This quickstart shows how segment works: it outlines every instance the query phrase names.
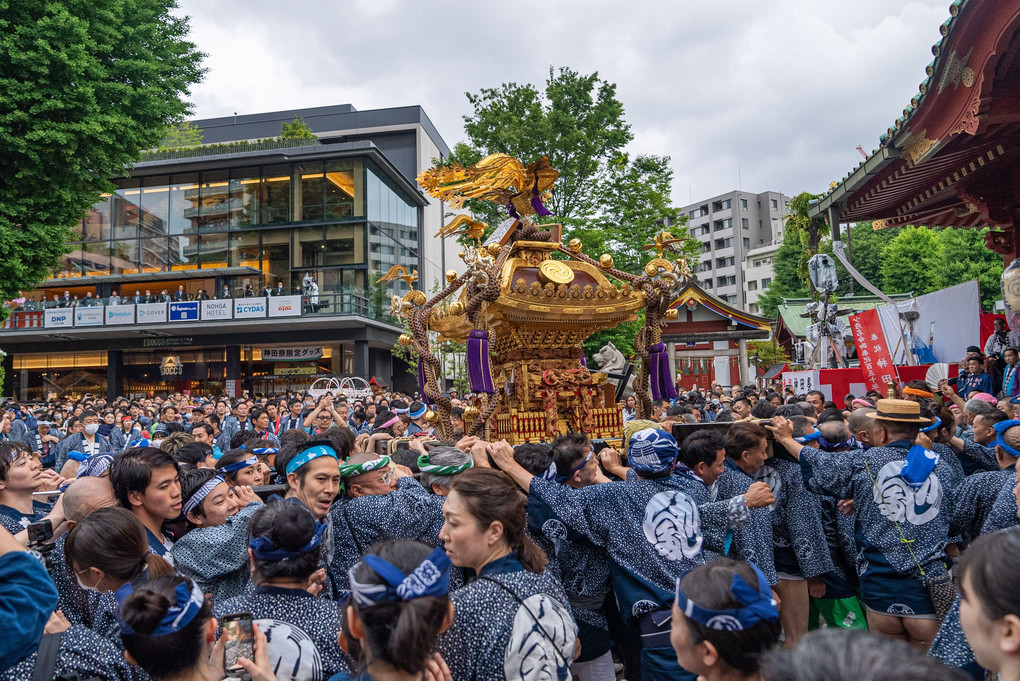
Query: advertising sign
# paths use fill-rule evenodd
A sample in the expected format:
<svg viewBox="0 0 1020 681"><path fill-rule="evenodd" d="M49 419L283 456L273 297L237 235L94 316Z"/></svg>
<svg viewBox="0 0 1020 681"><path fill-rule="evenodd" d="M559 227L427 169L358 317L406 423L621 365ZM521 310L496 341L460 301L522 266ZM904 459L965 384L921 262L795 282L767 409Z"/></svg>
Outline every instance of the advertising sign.
<svg viewBox="0 0 1020 681"><path fill-rule="evenodd" d="M114 325L133 324L135 321L135 305L131 304L126 305L104 306L105 325Z"/></svg>
<svg viewBox="0 0 1020 681"><path fill-rule="evenodd" d="M266 317L267 311L267 298L253 298L243 298L234 300L234 318L239 319L262 318Z"/></svg>
<svg viewBox="0 0 1020 681"><path fill-rule="evenodd" d="M44 328L65 328L73 326L73 310L68 308L62 309L44 310Z"/></svg>
<svg viewBox="0 0 1020 681"><path fill-rule="evenodd" d="M190 301L188 302L173 302L169 304L169 321L195 321L199 319L199 301Z"/></svg>
<svg viewBox="0 0 1020 681"><path fill-rule="evenodd" d="M94 326L100 326L103 324L104 314L102 307L79 307L74 310L74 324L77 327Z"/></svg>
<svg viewBox="0 0 1020 681"><path fill-rule="evenodd" d="M819 372L816 370L807 370L803 371L789 371L782 374L784 387L791 387L797 395L802 395L810 391L819 389Z"/></svg>
<svg viewBox="0 0 1020 681"><path fill-rule="evenodd" d="M262 361L297 361L319 359L323 356L323 350L321 346L303 346L295 347L272 348L262 348L261 353Z"/></svg>
<svg viewBox="0 0 1020 681"><path fill-rule="evenodd" d="M268 312L269 317L301 316L301 296L297 295L290 296L276 296L268 298L269 307Z"/></svg>
<svg viewBox="0 0 1020 681"><path fill-rule="evenodd" d="M167 322L167 303L150 303L146 304L138 304L136 307L136 319L138 324L161 322Z"/></svg>
<svg viewBox="0 0 1020 681"><path fill-rule="evenodd" d="M231 319L233 315L233 301L229 300L206 300L201 302L201 320L218 320Z"/></svg>
<svg viewBox="0 0 1020 681"><path fill-rule="evenodd" d="M274 375L281 376L288 375L286 376L295 375L315 375L318 371L317 367L296 367L274 366Z"/></svg>
<svg viewBox="0 0 1020 681"><path fill-rule="evenodd" d="M160 372L162 376L179 376L184 374L184 366L180 356L165 356L162 361L160 368Z"/></svg>

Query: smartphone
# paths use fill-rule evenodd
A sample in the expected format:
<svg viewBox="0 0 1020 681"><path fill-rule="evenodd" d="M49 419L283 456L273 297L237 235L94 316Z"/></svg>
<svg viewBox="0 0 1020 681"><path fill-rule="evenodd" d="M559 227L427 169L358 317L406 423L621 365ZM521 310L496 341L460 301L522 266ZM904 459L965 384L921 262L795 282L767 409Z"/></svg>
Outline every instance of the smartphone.
<svg viewBox="0 0 1020 681"><path fill-rule="evenodd" d="M233 675L239 672L243 672L243 668L239 663L239 659L243 657L253 661L253 635L252 612L242 612L225 615L222 619L223 636L227 638L224 644L224 670L229 675Z"/></svg>

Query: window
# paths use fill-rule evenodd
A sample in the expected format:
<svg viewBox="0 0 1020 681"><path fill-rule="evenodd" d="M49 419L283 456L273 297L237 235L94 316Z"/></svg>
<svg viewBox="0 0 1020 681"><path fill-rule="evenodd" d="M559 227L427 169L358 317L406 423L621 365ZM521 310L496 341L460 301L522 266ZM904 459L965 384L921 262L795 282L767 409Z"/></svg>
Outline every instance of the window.
<svg viewBox="0 0 1020 681"><path fill-rule="evenodd" d="M718 286L722 287L735 285L735 276L729 276L717 277L716 281Z"/></svg>
<svg viewBox="0 0 1020 681"><path fill-rule="evenodd" d="M741 225L743 230L749 230L749 219L745 218L741 218Z"/></svg>
<svg viewBox="0 0 1020 681"><path fill-rule="evenodd" d="M730 257L721 258L717 258L715 266L718 268L727 267L732 267L735 261L734 257L730 256Z"/></svg>
<svg viewBox="0 0 1020 681"><path fill-rule="evenodd" d="M758 288L758 282L754 280L751 280L747 282L747 287L749 291L756 291Z"/></svg>
<svg viewBox="0 0 1020 681"><path fill-rule="evenodd" d="M757 314L758 312L758 305L753 303L749 305L749 311L753 314Z"/></svg>
<svg viewBox="0 0 1020 681"><path fill-rule="evenodd" d="M707 279L703 282L704 288L709 289L713 288L713 283L711 279Z"/></svg>
<svg viewBox="0 0 1020 681"><path fill-rule="evenodd" d="M772 199L771 202L771 207L773 211L778 210L778 202L776 199Z"/></svg>
<svg viewBox="0 0 1020 681"><path fill-rule="evenodd" d="M748 201L745 199L740 199L741 206L741 210L743 211L747 211L748 209Z"/></svg>
<svg viewBox="0 0 1020 681"><path fill-rule="evenodd" d="M714 243L716 249L731 247L733 246L733 238L726 238L724 239L715 239Z"/></svg>
<svg viewBox="0 0 1020 681"><path fill-rule="evenodd" d="M706 253L710 251L712 246L708 243L702 243L701 246L701 251L702 253Z"/></svg>
<svg viewBox="0 0 1020 681"><path fill-rule="evenodd" d="M714 230L719 231L724 229L728 229L732 227L732 219L726 219L724 220L716 220L714 223Z"/></svg>
<svg viewBox="0 0 1020 681"><path fill-rule="evenodd" d="M771 283L771 278L763 278L761 281L761 285L762 289L765 289L769 287Z"/></svg>
<svg viewBox="0 0 1020 681"><path fill-rule="evenodd" d="M743 246L746 250L750 248L750 239L746 237L745 236L742 240Z"/></svg>

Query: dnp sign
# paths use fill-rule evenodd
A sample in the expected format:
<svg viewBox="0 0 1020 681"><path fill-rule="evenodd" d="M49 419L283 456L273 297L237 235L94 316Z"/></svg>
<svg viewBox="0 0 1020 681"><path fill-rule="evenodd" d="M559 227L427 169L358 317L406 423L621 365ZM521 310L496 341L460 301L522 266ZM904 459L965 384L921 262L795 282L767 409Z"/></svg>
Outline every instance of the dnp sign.
<svg viewBox="0 0 1020 681"><path fill-rule="evenodd" d="M44 328L65 328L73 326L73 311L70 309L58 309L54 310L44 310Z"/></svg>
<svg viewBox="0 0 1020 681"><path fill-rule="evenodd" d="M171 302L169 308L169 319L171 322L176 321L197 321L199 318L199 301L191 301L189 302Z"/></svg>
<svg viewBox="0 0 1020 681"><path fill-rule="evenodd" d="M263 318L267 316L267 307L266 298L243 298L234 300L234 319L259 318Z"/></svg>

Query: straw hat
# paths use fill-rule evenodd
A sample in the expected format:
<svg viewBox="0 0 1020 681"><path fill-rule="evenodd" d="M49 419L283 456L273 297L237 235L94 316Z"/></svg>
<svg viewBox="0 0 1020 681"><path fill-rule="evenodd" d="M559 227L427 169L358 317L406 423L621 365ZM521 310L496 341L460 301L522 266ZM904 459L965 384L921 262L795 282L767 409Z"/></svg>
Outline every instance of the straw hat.
<svg viewBox="0 0 1020 681"><path fill-rule="evenodd" d="M912 401L899 399L878 399L877 404L877 411L867 413L868 417L880 420L909 423L930 424L930 420L920 416L920 404Z"/></svg>

